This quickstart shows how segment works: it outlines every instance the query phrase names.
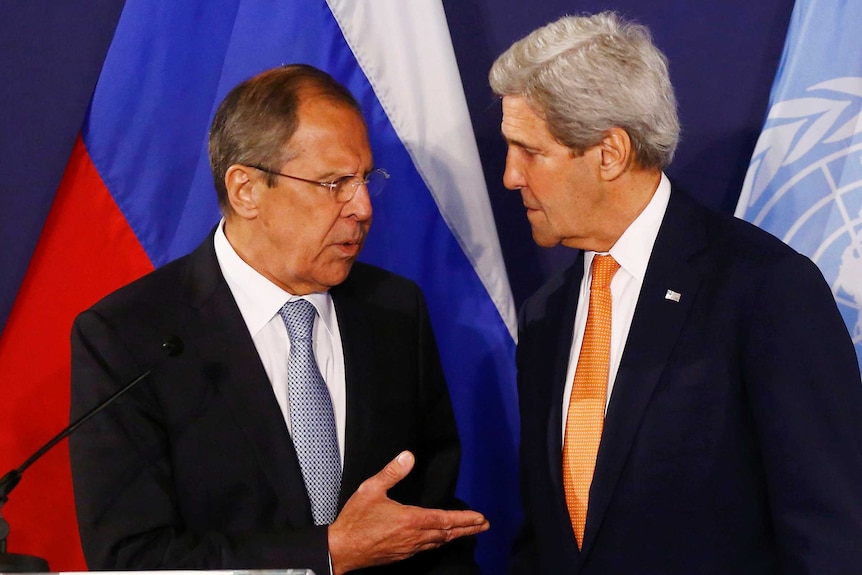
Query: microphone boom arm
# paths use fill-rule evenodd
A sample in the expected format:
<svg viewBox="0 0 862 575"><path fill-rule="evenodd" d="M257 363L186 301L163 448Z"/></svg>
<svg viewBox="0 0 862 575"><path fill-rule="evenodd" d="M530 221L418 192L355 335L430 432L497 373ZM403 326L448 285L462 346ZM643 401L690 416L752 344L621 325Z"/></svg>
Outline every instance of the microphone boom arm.
<svg viewBox="0 0 862 575"><path fill-rule="evenodd" d="M2 507L8 501L8 497L11 492L18 484L24 471L49 450L76 430L83 424L152 373L154 368L150 368L84 414L46 443L17 468L9 471L0 480L0 572L9 572L14 570L18 558L38 560L44 563L44 568L35 570L47 571L47 563L38 557L6 555L7 548L6 539L10 530L8 523L2 518ZM181 339L176 336L167 336L160 347L172 358L182 353L184 345ZM32 565L40 565L31 562L26 570L33 570ZM10 564L6 562L5 557L10 558ZM15 563L11 563L14 558Z"/></svg>

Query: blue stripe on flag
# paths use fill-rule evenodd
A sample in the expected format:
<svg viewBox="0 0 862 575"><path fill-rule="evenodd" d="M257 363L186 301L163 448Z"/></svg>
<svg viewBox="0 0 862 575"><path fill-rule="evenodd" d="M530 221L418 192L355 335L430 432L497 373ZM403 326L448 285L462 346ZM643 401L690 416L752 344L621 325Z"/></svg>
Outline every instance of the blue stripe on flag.
<svg viewBox="0 0 862 575"><path fill-rule="evenodd" d="M204 9L205 3L186 2L166 3L148 0L127 2L103 67L83 133L92 160L154 265L160 265L191 250L217 220L217 209L211 182L206 190L193 185L192 179L205 147L206 134L227 48L239 2L220 1ZM194 218L197 230L184 221L185 215Z"/></svg>
<svg viewBox="0 0 862 575"><path fill-rule="evenodd" d="M767 119L754 151L736 213L777 236L801 253L808 255L820 268L829 283L855 344L862 367L862 43L858 30L862 17L862 3L830 0L796 0L782 58L771 94Z"/></svg>

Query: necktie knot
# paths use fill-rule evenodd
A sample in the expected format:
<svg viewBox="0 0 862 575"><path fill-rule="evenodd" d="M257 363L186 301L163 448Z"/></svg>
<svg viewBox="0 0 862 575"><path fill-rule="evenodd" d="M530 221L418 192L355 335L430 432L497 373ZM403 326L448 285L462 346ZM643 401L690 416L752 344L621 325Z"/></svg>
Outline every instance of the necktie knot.
<svg viewBox="0 0 862 575"><path fill-rule="evenodd" d="M314 321L316 314L316 309L309 301L302 299L286 302L278 312L285 324L291 342L311 339Z"/></svg>
<svg viewBox="0 0 862 575"><path fill-rule="evenodd" d="M620 266L611 255L597 255L593 257L592 268L592 278L591 289L605 289L609 288L612 278Z"/></svg>

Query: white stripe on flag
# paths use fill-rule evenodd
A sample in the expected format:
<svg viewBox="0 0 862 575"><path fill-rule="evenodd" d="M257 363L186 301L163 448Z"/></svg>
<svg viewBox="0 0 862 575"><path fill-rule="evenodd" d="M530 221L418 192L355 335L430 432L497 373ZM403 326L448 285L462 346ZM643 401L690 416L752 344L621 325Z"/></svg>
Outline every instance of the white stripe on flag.
<svg viewBox="0 0 862 575"><path fill-rule="evenodd" d="M327 0L328 5L386 114L430 191L442 216L484 285L513 338L517 338L516 313L471 123L443 8L440 0Z"/></svg>

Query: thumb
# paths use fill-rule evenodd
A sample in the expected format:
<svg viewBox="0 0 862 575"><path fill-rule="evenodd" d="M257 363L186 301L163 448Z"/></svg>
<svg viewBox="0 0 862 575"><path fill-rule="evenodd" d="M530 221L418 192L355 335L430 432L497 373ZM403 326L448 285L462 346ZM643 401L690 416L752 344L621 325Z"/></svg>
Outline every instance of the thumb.
<svg viewBox="0 0 862 575"><path fill-rule="evenodd" d="M384 491L388 491L409 474L413 467L415 462L413 454L409 451L403 451L372 478L373 482L378 484Z"/></svg>

